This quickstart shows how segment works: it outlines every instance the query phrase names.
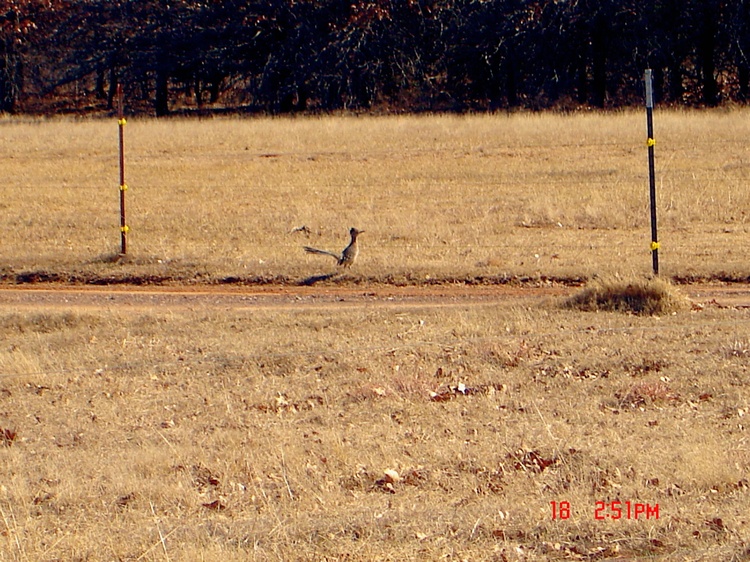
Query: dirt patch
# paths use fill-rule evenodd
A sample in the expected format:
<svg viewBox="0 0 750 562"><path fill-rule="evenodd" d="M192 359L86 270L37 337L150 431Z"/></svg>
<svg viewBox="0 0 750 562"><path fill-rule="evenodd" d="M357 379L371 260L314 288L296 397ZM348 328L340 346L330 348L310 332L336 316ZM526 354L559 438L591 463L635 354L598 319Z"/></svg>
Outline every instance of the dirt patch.
<svg viewBox="0 0 750 562"><path fill-rule="evenodd" d="M474 285L433 285L400 287L385 285L363 287L353 286L324 286L316 287L273 285L245 287L236 285L168 286L120 285L115 286L75 285L56 283L37 283L25 286L0 285L0 307L50 306L55 307L118 307L135 310L157 306L172 307L207 307L239 309L253 307L286 309L364 306L407 306L436 307L478 305L521 302L530 303L551 299L570 297L578 289L559 285L539 287L503 285L492 286ZM750 308L750 286L701 284L683 287L683 291L693 302L695 307Z"/></svg>
<svg viewBox="0 0 750 562"><path fill-rule="evenodd" d="M73 307L120 307L133 310L157 306L172 307L202 307L239 309L251 307L272 308L316 308L358 306L454 306L489 304L519 300L536 300L566 295L571 290L564 287L531 288L513 287L452 286L400 287L383 286L363 288L342 287L256 286L250 288L235 286L206 286L198 287L182 286L160 287L127 286L109 287L40 284L26 287L0 286L0 306L26 307L30 306Z"/></svg>

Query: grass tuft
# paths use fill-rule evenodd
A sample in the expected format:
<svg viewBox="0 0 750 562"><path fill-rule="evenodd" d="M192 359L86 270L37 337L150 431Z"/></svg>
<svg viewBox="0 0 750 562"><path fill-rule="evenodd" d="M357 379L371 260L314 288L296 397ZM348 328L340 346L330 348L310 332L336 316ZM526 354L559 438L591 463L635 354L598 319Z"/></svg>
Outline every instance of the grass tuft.
<svg viewBox="0 0 750 562"><path fill-rule="evenodd" d="M584 311L598 311L621 312L643 315L660 315L673 313L689 308L689 300L675 287L667 281L657 278L647 279L624 280L620 279L597 279L582 291L566 300L564 304L565 308Z"/></svg>

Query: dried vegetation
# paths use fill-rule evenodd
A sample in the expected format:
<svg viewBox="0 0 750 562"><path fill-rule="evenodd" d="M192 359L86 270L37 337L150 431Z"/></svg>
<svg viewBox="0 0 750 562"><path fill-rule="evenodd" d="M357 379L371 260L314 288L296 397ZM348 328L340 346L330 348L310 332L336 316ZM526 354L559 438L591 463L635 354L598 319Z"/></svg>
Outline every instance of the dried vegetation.
<svg viewBox="0 0 750 562"><path fill-rule="evenodd" d="M442 282L501 283L552 279L574 284L597 275L642 275L650 272L648 188L644 117L639 111L608 114L387 117L327 117L300 119L131 120L126 127L126 174L130 256L119 260L119 182L116 121L6 120L0 122L3 184L0 204L5 228L0 251L0 279L16 282L132 283L300 283L321 278L333 282L416 284ZM705 279L746 280L750 275L747 265L750 164L745 153L750 123L743 111L694 113L659 113L656 118L658 188L662 275L684 281ZM358 268L345 275L325 277L334 271L331 261L304 254L303 245L342 250L351 225L365 230Z"/></svg>
<svg viewBox="0 0 750 562"><path fill-rule="evenodd" d="M97 283L298 283L325 272L326 265L300 251L303 243L335 247L352 224L367 229L358 268L334 281L362 288L359 299L322 303L309 293L274 308L248 300L230 307L196 296L160 301L143 292L143 306L44 304L9 305L0 301L0 560L495 560L747 560L750 552L747 416L750 411L747 309L704 303L686 309L672 286L587 287L573 304L520 298L501 304L376 300L368 294L370 283L580 281L605 271L632 280L650 268L641 115L613 115L139 122L128 125L132 257L113 260L117 240L116 126L98 122L2 123L4 233L0 251L5 281L64 280ZM671 114L658 121L664 275L684 280L747 276L747 119L732 113Z"/></svg>
<svg viewBox="0 0 750 562"><path fill-rule="evenodd" d="M712 307L660 317L566 310L555 303L522 301L506 305L435 306L405 302L367 302L320 307L311 296L290 306L234 309L190 300L145 311L120 307L85 313L60 307L44 313L3 314L0 392L1 559L339 560L418 559L532 560L643 557L659 560L742 559L747 550L748 454L745 421L750 408L747 386L750 364L733 343L750 323L747 310ZM552 502L569 507L570 517L553 519ZM614 502L631 503L631 512L616 519Z"/></svg>
<svg viewBox="0 0 750 562"><path fill-rule="evenodd" d="M688 309L690 305L689 300L675 287L667 281L658 278L648 279L638 279L624 280L618 279L596 280L583 290L570 298L565 302L565 306L569 308L586 311L610 311L623 312L644 315L660 315L673 313Z"/></svg>

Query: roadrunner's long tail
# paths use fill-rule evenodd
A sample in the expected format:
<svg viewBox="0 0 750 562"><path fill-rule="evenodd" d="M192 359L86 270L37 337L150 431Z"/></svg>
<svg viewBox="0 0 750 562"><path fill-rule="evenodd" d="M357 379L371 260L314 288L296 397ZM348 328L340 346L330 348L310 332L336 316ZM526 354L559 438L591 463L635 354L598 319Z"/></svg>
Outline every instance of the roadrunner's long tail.
<svg viewBox="0 0 750 562"><path fill-rule="evenodd" d="M355 261L359 252L357 241L357 236L363 232L351 227L350 232L351 240L348 246L340 254L307 246L304 246L304 250L309 253L325 255L330 256L337 260L337 265L344 267L350 267Z"/></svg>
<svg viewBox="0 0 750 562"><path fill-rule="evenodd" d="M342 255L336 253L325 250L315 248L307 246L303 246L304 250L308 253L315 254L327 255L332 257L339 261Z"/></svg>

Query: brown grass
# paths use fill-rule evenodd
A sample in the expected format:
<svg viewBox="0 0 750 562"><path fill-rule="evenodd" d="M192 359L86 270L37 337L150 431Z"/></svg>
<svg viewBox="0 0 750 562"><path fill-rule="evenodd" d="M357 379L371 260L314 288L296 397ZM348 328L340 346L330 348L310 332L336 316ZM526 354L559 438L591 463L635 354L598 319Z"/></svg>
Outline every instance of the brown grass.
<svg viewBox="0 0 750 562"><path fill-rule="evenodd" d="M480 305L452 307L374 302L348 306L231 309L198 299L181 300L151 310L55 308L2 309L0 373L0 560L393 560L416 559L531 560L631 557L661 560L742 559L747 556L748 451L745 442L747 357L727 352L750 322L747 310L714 308L657 317L565 310L553 304ZM659 517L595 520L597 501L630 503L659 506ZM552 502L571 502L570 519L552 520Z"/></svg>
<svg viewBox="0 0 750 562"><path fill-rule="evenodd" d="M689 300L675 287L667 281L657 278L651 278L624 280L612 278L604 279L596 279L582 291L566 300L564 305L569 308L586 311L613 311L647 315L660 315L673 313L688 309L690 305Z"/></svg>
<svg viewBox="0 0 750 562"><path fill-rule="evenodd" d="M342 250L350 225L365 229L361 261L346 279L409 283L446 279L493 280L543 276L572 279L608 274L641 275L651 271L645 119L639 111L608 114L408 117L328 117L296 119L131 120L126 127L126 171L130 260L114 261L119 245L117 122L7 119L1 122L3 238L0 257L6 279L34 271L55 279L125 281L218 280L296 282L333 271L333 260L304 254L303 244ZM747 278L748 222L744 209L750 208L750 196L745 188L749 169L745 149L750 127L746 112L660 112L656 114L657 170L662 272L664 276ZM293 229L308 226L309 234Z"/></svg>
<svg viewBox="0 0 750 562"><path fill-rule="evenodd" d="M333 271L332 262L303 254L302 244L341 249L349 226L364 228L361 262L336 280L361 287L363 296L339 304L293 293L283 307L265 307L247 294L230 307L193 295L163 301L143 293L143 306L131 307L104 300L88 307L48 301L38 292L22 307L0 295L0 562L34 560L332 560L748 560L750 540L748 516L748 309L711 305L638 314L611 312L593 296L594 312L523 298L503 304L388 301L368 296L370 284L601 277L639 278L650 270L643 117L636 113L602 115L139 121L127 125L131 256L118 261L116 123L6 120L0 124L3 233L0 254L5 279L206 283L224 280L297 282ZM658 113L656 122L663 275L747 277L747 113ZM617 502L659 507L659 516L595 519L597 501L613 516ZM552 520L551 502L570 502L570 518ZM628 302L617 289L602 302ZM662 287L661 304L675 293ZM308 225L311 235L291 230Z"/></svg>

